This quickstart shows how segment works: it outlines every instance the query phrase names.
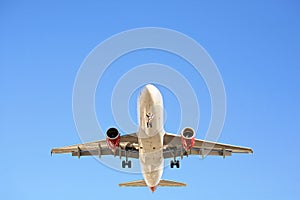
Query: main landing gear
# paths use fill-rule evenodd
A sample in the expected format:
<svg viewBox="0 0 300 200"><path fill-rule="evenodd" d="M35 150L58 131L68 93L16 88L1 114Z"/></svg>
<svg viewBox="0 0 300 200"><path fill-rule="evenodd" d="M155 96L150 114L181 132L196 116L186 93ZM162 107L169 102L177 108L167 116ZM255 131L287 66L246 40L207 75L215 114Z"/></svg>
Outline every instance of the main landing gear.
<svg viewBox="0 0 300 200"><path fill-rule="evenodd" d="M178 160L171 160L170 165L171 168L175 167L174 166L175 164L178 169L180 166L180 161Z"/></svg>
<svg viewBox="0 0 300 200"><path fill-rule="evenodd" d="M131 160L128 160L127 150L126 152L125 150L125 155L126 159L122 161L122 168L126 168L126 165L129 169L130 168L132 167L132 163Z"/></svg>
<svg viewBox="0 0 300 200"><path fill-rule="evenodd" d="M126 166L129 168L133 167L132 166L132 162L129 160L123 160L122 163L122 168L126 168Z"/></svg>

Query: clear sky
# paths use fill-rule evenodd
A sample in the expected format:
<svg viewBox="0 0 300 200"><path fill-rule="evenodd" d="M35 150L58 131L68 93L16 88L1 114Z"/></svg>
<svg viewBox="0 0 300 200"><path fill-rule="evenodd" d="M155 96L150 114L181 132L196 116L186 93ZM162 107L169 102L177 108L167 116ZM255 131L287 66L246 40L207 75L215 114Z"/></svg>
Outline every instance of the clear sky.
<svg viewBox="0 0 300 200"><path fill-rule="evenodd" d="M121 1L45 1L27 1L1 0L0 5L0 146L0 199L74 199L133 198L154 199L161 198L231 199L300 199L300 178L299 143L300 105L299 85L300 65L299 59L300 51L300 3L294 0L280 1ZM160 188L152 195L147 188L119 188L117 183L135 180L143 178L140 174L122 173L104 166L92 158L77 159L68 155L49 156L51 148L80 142L73 119L72 108L72 91L77 72L81 64L90 51L102 41L115 34L129 29L149 26L169 28L183 33L191 37L204 47L216 63L223 78L227 97L227 116L220 142L253 147L254 155L235 155L224 160L218 157L212 157L202 160L197 157L184 159L180 169L166 169L163 178L189 183L187 188ZM125 63L123 70L128 70L137 65L150 62L165 63L180 70L178 58L155 51L144 51L126 56L119 63ZM161 88L165 98L167 113L166 129L171 132L178 129L178 102L167 89ZM102 107L101 88L106 88L106 99L115 82L122 74L117 67L112 66L98 88L96 107L99 112ZM208 125L209 111L205 107L209 101L207 91L203 90L203 118L196 136L203 138ZM107 128L115 125L110 110L106 109L97 114ZM192 83L198 78L187 68L183 72ZM134 105L129 109L134 120L136 91L130 101Z"/></svg>

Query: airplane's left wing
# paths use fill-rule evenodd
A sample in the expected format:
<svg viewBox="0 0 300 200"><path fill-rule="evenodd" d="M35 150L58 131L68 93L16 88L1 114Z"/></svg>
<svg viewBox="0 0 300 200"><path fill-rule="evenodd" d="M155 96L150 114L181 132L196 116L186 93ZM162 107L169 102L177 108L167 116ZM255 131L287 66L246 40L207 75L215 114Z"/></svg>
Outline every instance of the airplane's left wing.
<svg viewBox="0 0 300 200"><path fill-rule="evenodd" d="M208 155L221 156L223 157L232 155L232 153L253 153L253 150L251 148L239 146L232 145L220 143L197 139L194 140L194 145L191 149L187 151L182 148L182 139L180 135L166 133L164 137L164 158L168 158L181 157L191 155L199 155L203 157Z"/></svg>
<svg viewBox="0 0 300 200"><path fill-rule="evenodd" d="M131 134L120 136L120 143L119 147L114 150L114 151L110 149L106 141L107 140L99 140L97 141L80 144L56 148L51 149L51 154L60 154L69 153L73 156L77 156L79 158L82 156L93 156L93 155L101 157L101 156L110 155L122 157L134 158L138 158L139 156L137 145L138 145L138 139L135 132Z"/></svg>

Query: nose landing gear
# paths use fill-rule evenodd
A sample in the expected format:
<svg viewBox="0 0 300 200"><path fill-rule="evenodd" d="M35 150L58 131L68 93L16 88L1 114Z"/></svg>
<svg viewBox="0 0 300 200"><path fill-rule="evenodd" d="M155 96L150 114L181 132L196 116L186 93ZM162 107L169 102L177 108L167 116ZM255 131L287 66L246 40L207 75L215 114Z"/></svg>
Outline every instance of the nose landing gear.
<svg viewBox="0 0 300 200"><path fill-rule="evenodd" d="M147 128L152 128L152 121L154 117L155 116L151 113L147 113L146 115L147 121Z"/></svg>

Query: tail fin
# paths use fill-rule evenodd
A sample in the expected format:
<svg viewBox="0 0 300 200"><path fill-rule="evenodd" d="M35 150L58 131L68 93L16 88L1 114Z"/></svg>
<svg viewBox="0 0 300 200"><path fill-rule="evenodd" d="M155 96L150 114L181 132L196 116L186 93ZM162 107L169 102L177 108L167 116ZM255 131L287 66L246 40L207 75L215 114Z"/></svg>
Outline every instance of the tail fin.
<svg viewBox="0 0 300 200"><path fill-rule="evenodd" d="M183 187L187 185L184 183L178 182L167 180L160 180L159 184L158 185L158 186L167 187ZM120 187L147 187L147 185L145 181L143 180L137 180L139 181L134 181L130 182L122 183L119 184Z"/></svg>

